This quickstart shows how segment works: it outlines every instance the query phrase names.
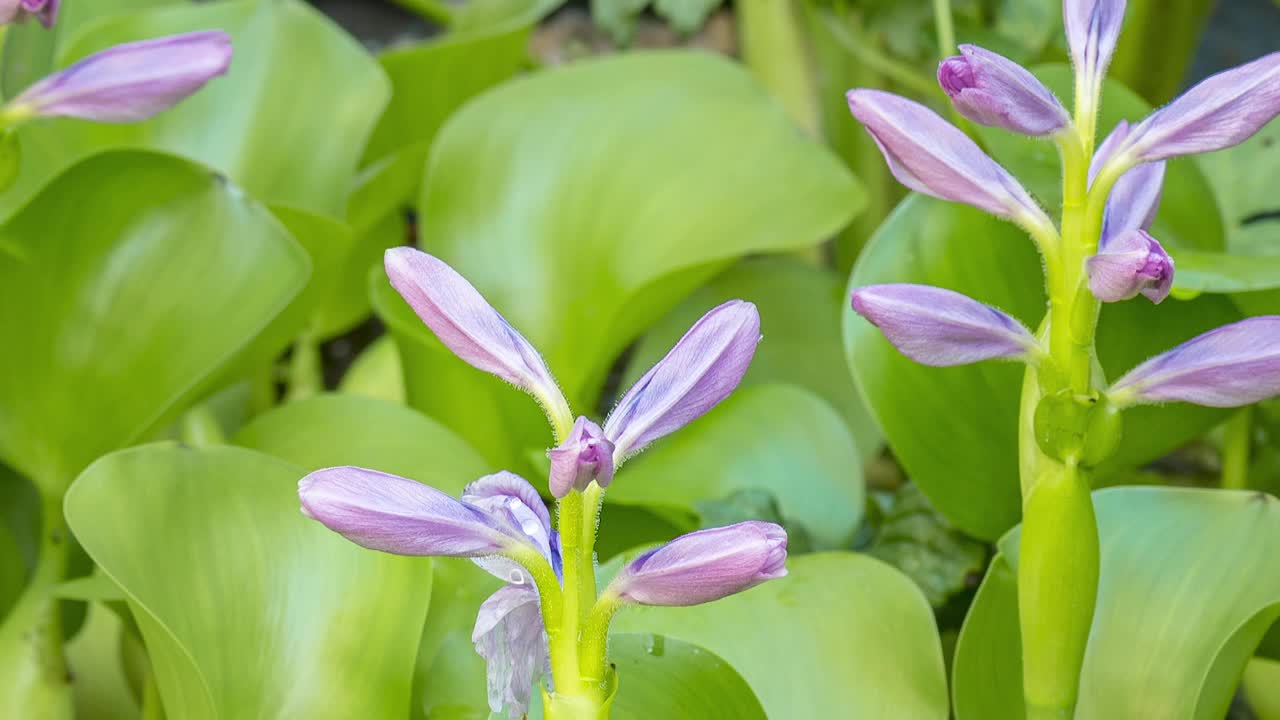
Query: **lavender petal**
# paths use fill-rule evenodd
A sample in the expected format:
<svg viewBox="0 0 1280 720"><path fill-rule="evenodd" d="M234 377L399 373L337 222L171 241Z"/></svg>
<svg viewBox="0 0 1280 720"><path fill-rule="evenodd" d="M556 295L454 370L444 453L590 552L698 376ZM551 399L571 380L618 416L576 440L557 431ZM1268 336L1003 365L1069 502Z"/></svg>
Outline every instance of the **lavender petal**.
<svg viewBox="0 0 1280 720"><path fill-rule="evenodd" d="M749 521L725 527L697 531L681 536L658 548L642 554L621 570L607 590L625 602L662 606L686 606L709 602L743 591L768 580L786 576L787 534L783 528L773 523Z"/></svg>
<svg viewBox="0 0 1280 720"><path fill-rule="evenodd" d="M87 57L64 70L35 83L10 103L10 111L42 117L71 117L107 123L124 123L144 120L179 103L197 91L212 79L228 71L232 55L231 38L221 31L205 31L119 45ZM49 12L57 12L54 4Z"/></svg>
<svg viewBox="0 0 1280 720"><path fill-rule="evenodd" d="M1260 316L1250 318L1209 331L1139 365L1114 383L1107 393L1112 401L1121 406L1179 401L1213 407L1234 407L1246 405L1280 395L1280 316Z"/></svg>
<svg viewBox="0 0 1280 720"><path fill-rule="evenodd" d="M1174 274L1174 262L1159 243L1144 230L1134 228L1109 241L1106 248L1086 261L1090 289L1097 298L1105 302L1116 302L1130 299L1141 293L1157 305L1164 300L1171 290Z"/></svg>
<svg viewBox="0 0 1280 720"><path fill-rule="evenodd" d="M610 485L614 472L614 445L605 435L599 425L584 417L579 417L565 442L548 452L551 463L549 483L552 496L562 498L571 491L584 491L593 481L604 487Z"/></svg>
<svg viewBox="0 0 1280 720"><path fill-rule="evenodd" d="M385 269L392 285L441 342L461 359L476 368L494 375L531 394L541 402L553 421L568 425L572 418L565 400L545 363L534 347L496 311L467 280L438 258L408 247L389 249L385 255Z"/></svg>
<svg viewBox="0 0 1280 720"><path fill-rule="evenodd" d="M761 337L759 313L753 304L733 299L713 309L696 322L671 351L630 388L607 418L603 433L614 445L614 466L620 465L625 458L641 450L651 442L680 428L704 414L724 399L737 387L749 366Z"/></svg>
<svg viewBox="0 0 1280 720"><path fill-rule="evenodd" d="M949 58L940 63L937 75L939 83L961 115L977 123L1032 136L1048 136L1067 128L1071 122L1069 114L1050 90L1025 68L1000 55L972 45L959 45L961 55Z"/></svg>
<svg viewBox="0 0 1280 720"><path fill-rule="evenodd" d="M490 708L495 714L506 711L509 717L514 719L523 717L528 710L531 688L541 678L550 678L548 640L541 617L537 592L528 586L507 585L499 589L480 606L472 636L476 651L486 662L488 700Z"/></svg>
<svg viewBox="0 0 1280 720"><path fill-rule="evenodd" d="M936 287L912 284L884 284L861 287L853 292L852 303L854 310L880 329L888 341L904 355L922 364L939 367L959 365L991 359L1026 359L1039 353L1039 344L1029 330L1008 314L959 293Z"/></svg>
<svg viewBox="0 0 1280 720"><path fill-rule="evenodd" d="M892 94L875 90L859 89L849 91L847 98L851 112L865 127L882 151L894 176L910 189L938 198L972 205L999 217L1045 226L1053 225L1031 197L1009 173L988 156L964 133L921 104Z"/></svg>

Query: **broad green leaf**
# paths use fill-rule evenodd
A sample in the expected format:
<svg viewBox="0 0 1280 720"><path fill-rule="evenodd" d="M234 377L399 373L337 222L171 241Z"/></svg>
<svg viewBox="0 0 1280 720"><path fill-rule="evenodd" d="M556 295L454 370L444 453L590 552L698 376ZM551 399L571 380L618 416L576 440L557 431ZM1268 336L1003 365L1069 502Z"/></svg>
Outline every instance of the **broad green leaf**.
<svg viewBox="0 0 1280 720"><path fill-rule="evenodd" d="M640 16L653 0L590 0L590 9L593 22L608 34L616 46L628 46L634 37Z"/></svg>
<svg viewBox="0 0 1280 720"><path fill-rule="evenodd" d="M861 518L865 501L860 465L850 433L838 415L817 397L792 385L760 385L738 390L711 413L665 439L623 467L607 495L609 502L653 507L690 513L704 512L705 506L744 490L762 490L773 497L787 523L801 526L819 549L848 546Z"/></svg>
<svg viewBox="0 0 1280 720"><path fill-rule="evenodd" d="M418 480L457 497L466 483L491 472L470 446L436 422L407 407L372 398L342 395L322 395L278 408L259 417L236 436L235 443L281 457L307 470L339 465L360 465ZM476 703L477 712L486 707L483 662L471 645L470 634L480 603L501 584L466 560L437 559L431 590L430 610L420 643L414 678L412 713L414 718L447 717L446 708L457 702ZM450 675L443 682L431 672L438 665Z"/></svg>
<svg viewBox="0 0 1280 720"><path fill-rule="evenodd" d="M710 15L722 4L724 0L654 0L653 6L656 14L667 20L671 27L679 33L686 35L695 33L702 29Z"/></svg>
<svg viewBox="0 0 1280 720"><path fill-rule="evenodd" d="M1237 293L1261 291L1280 288L1280 254L1270 255L1247 255L1183 250L1172 252L1176 267L1175 292L1194 294L1203 292L1216 293Z"/></svg>
<svg viewBox="0 0 1280 720"><path fill-rule="evenodd" d="M373 398L336 394L318 396L281 406L255 419L234 437L235 444L270 454L308 470L344 465L356 465L411 478L455 496L459 495L466 484L489 472L481 459L472 448L442 425L404 406Z"/></svg>
<svg viewBox="0 0 1280 720"><path fill-rule="evenodd" d="M66 497L66 514L74 533L97 563L127 594L153 663L167 716L185 719L267 717L351 718L404 716L408 709L412 664L431 589L430 560L368 552L299 513L296 484L304 470L255 451L226 447L197 450L162 444L121 451L100 459L79 478Z"/></svg>
<svg viewBox="0 0 1280 720"><path fill-rule="evenodd" d="M1022 384L1021 365L991 362L952 368L929 368L912 362L895 351L875 328L845 306L845 349L854 377L898 459L940 512L965 532L992 540L1019 521L1020 505L1017 456L1018 399ZM851 276L849 289L877 283L914 282L950 288L1005 310L1033 329L1041 322L1045 306L1041 265L1032 243L1018 229L971 208L913 195L900 205L875 235ZM1102 313L1098 334L1099 357L1108 377L1114 378L1145 359L1205 331L1240 318L1227 300L1219 296L1204 296L1189 302L1169 301L1155 307L1144 300L1106 305ZM1109 475L1157 458L1213 426L1225 416L1222 412L1183 404L1126 411L1122 448L1103 471Z"/></svg>
<svg viewBox="0 0 1280 720"><path fill-rule="evenodd" d="M305 323L318 338L326 338L341 330L345 330L343 309L335 306L342 300L334 291L341 281L339 276L352 273L345 262L352 252L355 237L347 225L327 217L284 206L275 206L270 209L308 254L312 264L312 274L307 286L290 308L299 316L298 329Z"/></svg>
<svg viewBox="0 0 1280 720"><path fill-rule="evenodd" d="M393 339L389 336L384 335L365 348L356 358L343 377L338 390L343 393L377 398L403 405L405 395L401 360Z"/></svg>
<svg viewBox="0 0 1280 720"><path fill-rule="evenodd" d="M629 362L620 388L627 388L656 363L705 312L730 299L742 299L755 303L760 311L763 338L744 380L744 385L763 383L789 383L808 389L830 403L844 418L854 437L859 457L863 463L880 451L880 433L855 387L844 360L840 339L840 308L846 301L843 284L835 273L790 257L748 258L699 289L655 325L639 340Z"/></svg>
<svg viewBox="0 0 1280 720"><path fill-rule="evenodd" d="M1239 677L1263 634L1280 613L1280 564L1271 549L1280 541L1280 500L1257 492L1140 487L1103 489L1094 493L1102 548L1102 569L1097 606L1082 675L1076 720L1101 720L1119 717L1217 720L1225 715ZM1014 532L1001 541L1001 551L971 610L956 653L955 684L957 718L995 720L1022 717L1018 644L1016 576L1018 533Z"/></svg>
<svg viewBox="0 0 1280 720"><path fill-rule="evenodd" d="M941 649L933 615L923 597L909 579L881 562L865 556L841 552L792 557L788 576L723 600L697 607L657 608L640 607L623 610L614 622L615 632L659 634L700 646L724 659L749 683L770 718L846 718L853 720L946 719L949 712Z"/></svg>
<svg viewBox="0 0 1280 720"><path fill-rule="evenodd" d="M58 178L28 206L0 227L0 244L13 252L0 255L0 285L14 302L0 303L0 346L22 350L7 354L7 371L0 376L0 455L47 490L59 492L95 457L135 441L165 421L207 387L218 372L238 356L254 352L253 340L302 287L309 273L307 257L272 215L222 178L185 160L150 153L114 152L92 157Z"/></svg>
<svg viewBox="0 0 1280 720"><path fill-rule="evenodd" d="M312 7L296 0L238 0L230 2L188 4L109 18L78 35L57 59L60 66L117 43L195 30L222 29L231 34L236 52L231 71L174 109L142 124L108 125L68 120L41 121L19 131L24 155L23 172L14 188L0 199L0 215L18 207L52 176L88 153L108 147L136 147L164 150L202 162L220 171L264 202L292 206L329 217L343 217L348 193L363 147L389 95L387 79L372 58L353 40Z"/></svg>
<svg viewBox="0 0 1280 720"><path fill-rule="evenodd" d="M1169 162L1159 210L1151 232L1178 258L1177 250L1221 251L1225 249L1222 222L1211 188L1192 159L1176 159ZM1024 138L1000 129L977 126L975 130L994 158L1003 165L1056 216L1061 204L1061 169L1057 146L1051 141ZM1138 122L1153 110L1148 103L1117 81L1105 83L1098 125L1100 143L1120 119ZM1058 97L1068 100L1072 97L1073 73L1070 65L1052 64L1033 67L1033 71Z"/></svg>
<svg viewBox="0 0 1280 720"><path fill-rule="evenodd" d="M434 142L420 208L422 246L451 264L543 352L571 402L581 411L590 410L615 358L641 332L738 256L809 248L841 228L861 205L861 191L840 162L817 144L797 135L784 114L740 66L710 55L684 51L641 53L583 62L511 81L473 100L450 118ZM429 378L449 375L442 363L407 363L406 370ZM496 404L489 386L468 391L470 402Z"/></svg>
<svg viewBox="0 0 1280 720"><path fill-rule="evenodd" d="M611 710L611 720L648 720L652 718L697 718L701 720L764 720L766 715L750 686L729 664L706 649L686 642L652 634L615 633L609 639L610 662L616 667L619 685ZM530 720L542 717L540 708L531 708Z"/></svg>

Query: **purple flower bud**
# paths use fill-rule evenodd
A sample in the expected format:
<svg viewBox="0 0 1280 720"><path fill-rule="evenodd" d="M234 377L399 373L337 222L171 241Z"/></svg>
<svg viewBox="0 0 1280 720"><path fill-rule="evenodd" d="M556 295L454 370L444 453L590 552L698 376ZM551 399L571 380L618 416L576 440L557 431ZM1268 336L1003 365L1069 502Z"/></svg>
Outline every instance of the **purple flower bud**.
<svg viewBox="0 0 1280 720"><path fill-rule="evenodd" d="M56 21L59 5L59 0L0 0L0 25L25 22L29 17L34 17L46 28L51 28Z"/></svg>
<svg viewBox="0 0 1280 720"><path fill-rule="evenodd" d="M1090 289L1096 297L1104 302L1116 302L1130 299L1141 293L1157 305L1166 298L1171 290L1175 264L1159 243L1144 230L1133 229L1109 240L1106 248L1086 261Z"/></svg>
<svg viewBox="0 0 1280 720"><path fill-rule="evenodd" d="M1005 313L959 293L931 286L911 284L885 284L861 287L853 292L852 305L854 310L880 329L888 341L904 355L921 364L938 367L960 365L991 359L1029 359L1041 355L1041 348L1034 336L1019 322Z"/></svg>
<svg viewBox="0 0 1280 720"><path fill-rule="evenodd" d="M607 419L604 429L605 436L614 443L614 465L620 465L624 459L638 452L655 440L680 428L706 413L730 394L740 384L761 339L759 314L754 304L733 299L713 309L696 322L668 353L627 391Z"/></svg>
<svg viewBox="0 0 1280 720"><path fill-rule="evenodd" d="M972 205L999 217L1040 226L1053 225L1021 185L1003 168L983 152L967 135L921 104L886 92L864 89L848 91L847 98L851 112L866 128L881 150L894 176L910 189L938 198Z"/></svg>
<svg viewBox="0 0 1280 720"><path fill-rule="evenodd" d="M173 36L115 46L90 56L60 72L38 81L11 102L8 111L21 116L70 117L101 122L134 122L146 119L173 106L193 94L213 78L226 72L232 58L231 38L222 31L208 31Z"/></svg>
<svg viewBox="0 0 1280 720"><path fill-rule="evenodd" d="M1237 145L1255 133L1280 113L1280 52L1275 52L1242 66L1219 73L1201 82L1166 106L1154 112L1133 129L1121 150L1130 158L1138 162L1147 162L1185 155L1211 152Z"/></svg>
<svg viewBox="0 0 1280 720"><path fill-rule="evenodd" d="M493 308L469 282L441 260L409 247L399 247L387 251L383 260L391 284L444 345L468 364L498 377L533 395L544 407L553 421L568 425L572 417L567 404L544 361L532 345Z"/></svg>
<svg viewBox="0 0 1280 720"><path fill-rule="evenodd" d="M508 585L499 589L480 606L472 636L476 651L486 662L488 704L494 713L500 713L505 708L510 718L522 718L528 709L531 689L539 679L550 675L548 640L541 617L537 592L529 585Z"/></svg>
<svg viewBox="0 0 1280 720"><path fill-rule="evenodd" d="M543 553L546 545L526 533L528 514L536 515L536 509L526 508L525 512L514 511L510 502L495 503L488 509L455 499L431 487L405 478L356 467L333 467L312 472L298 483L303 513L363 547L403 555L478 558L506 553L525 545ZM546 508L538 501L547 522ZM538 494L529 487L534 499Z"/></svg>
<svg viewBox="0 0 1280 720"><path fill-rule="evenodd" d="M1064 23L1069 46L1077 74L1086 77L1086 87L1099 88L1117 44L1126 8L1126 0L1065 0L1063 7Z"/></svg>
<svg viewBox="0 0 1280 720"><path fill-rule="evenodd" d="M1235 407L1249 404L1280 395L1280 316L1260 316L1250 318L1212 330L1143 363L1115 382L1107 393L1111 401L1119 406L1179 401L1213 407Z"/></svg>
<svg viewBox="0 0 1280 720"><path fill-rule="evenodd" d="M786 576L787 534L783 528L773 523L750 521L724 527L702 530L681 536L654 550L642 554L620 571L606 591L626 602L660 606L688 606L713 601L748 589L768 580Z"/></svg>
<svg viewBox="0 0 1280 720"><path fill-rule="evenodd" d="M614 476L614 444L604 435L604 431L597 424L585 417L579 416L569 436L564 443L548 452L551 463L549 483L553 497L562 498L572 490L583 491L594 481L606 488Z"/></svg>
<svg viewBox="0 0 1280 720"><path fill-rule="evenodd" d="M562 568L557 536L552 528L550 515L538 492L525 480L512 472L502 471L481 478L467 485L462 492L462 501L470 504L496 519L506 527L518 529L526 543L533 546L552 565L558 577ZM497 577L511 584L532 584L533 580L522 565L511 559L501 556L472 558L475 563Z"/></svg>
<svg viewBox="0 0 1280 720"><path fill-rule="evenodd" d="M1104 217L1103 231L1099 246L1100 250L1106 250L1110 239L1133 230L1148 230L1154 221L1161 197L1166 165L1164 161L1141 164L1129 170L1116 181L1107 200ZM1091 184L1103 167L1128 136L1131 129L1126 121L1121 121L1099 147L1091 163L1089 178Z"/></svg>
<svg viewBox="0 0 1280 720"><path fill-rule="evenodd" d="M1050 90L1022 66L998 54L973 45L959 45L961 55L948 58L939 65L937 76L939 83L961 115L977 123L1032 136L1051 135L1069 126L1071 122L1069 114Z"/></svg>

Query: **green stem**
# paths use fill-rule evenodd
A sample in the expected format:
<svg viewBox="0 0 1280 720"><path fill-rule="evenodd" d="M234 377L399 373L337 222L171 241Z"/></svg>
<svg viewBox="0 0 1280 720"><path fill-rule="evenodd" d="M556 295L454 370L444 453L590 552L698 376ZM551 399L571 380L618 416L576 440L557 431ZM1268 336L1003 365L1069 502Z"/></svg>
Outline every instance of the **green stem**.
<svg viewBox="0 0 1280 720"><path fill-rule="evenodd" d="M607 643L609 628L613 615L620 606L618 597L607 595L597 601L584 625L582 635L582 653L583 675L587 681L598 684L605 681L608 676Z"/></svg>
<svg viewBox="0 0 1280 720"><path fill-rule="evenodd" d="M832 38L867 69L880 74L918 95L932 96L939 91L934 79L919 72L912 66L898 61L880 52L876 45L863 35L865 41L861 41L841 25L838 20L834 20L826 24Z"/></svg>
<svg viewBox="0 0 1280 720"><path fill-rule="evenodd" d="M560 611L560 636L552 639L550 649L552 669L557 694L574 695L580 694L582 687L578 652L579 644L579 630L586 611L582 606L580 589L583 575L583 494L572 490L568 495L560 499L558 505L558 527L560 535L563 566L563 605Z"/></svg>
<svg viewBox="0 0 1280 720"><path fill-rule="evenodd" d="M956 44L950 0L934 0L933 4L934 10L936 34L939 48L939 59L943 60L955 54L957 48Z"/></svg>
<svg viewBox="0 0 1280 720"><path fill-rule="evenodd" d="M71 717L72 711L69 678L62 646L62 631L59 604L53 593L54 588L64 580L69 554L69 532L63 518L60 496L51 497L46 494L43 498L43 521L39 554L34 572L28 585L0 627L0 695L7 714L32 720L48 720Z"/></svg>
<svg viewBox="0 0 1280 720"><path fill-rule="evenodd" d="M205 447L213 445L225 444L226 440L224 431L217 419L206 403L194 407L184 413L180 421L179 436L182 442L193 447Z"/></svg>
<svg viewBox="0 0 1280 720"><path fill-rule="evenodd" d="M1246 406L1238 412L1227 422L1222 451L1222 473L1221 484L1223 488L1234 489L1247 489L1250 459L1252 426L1252 406Z"/></svg>

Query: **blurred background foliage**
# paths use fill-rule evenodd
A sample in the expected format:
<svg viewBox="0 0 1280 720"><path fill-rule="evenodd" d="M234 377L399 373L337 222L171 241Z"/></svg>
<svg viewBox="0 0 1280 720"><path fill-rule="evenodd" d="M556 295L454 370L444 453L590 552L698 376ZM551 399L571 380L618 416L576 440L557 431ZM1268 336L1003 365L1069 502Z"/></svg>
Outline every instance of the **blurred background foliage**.
<svg viewBox="0 0 1280 720"><path fill-rule="evenodd" d="M353 717L486 718L483 665L469 641L476 608L496 582L467 563L387 557L350 546L298 515L293 483L308 470L341 463L378 467L449 491L500 467L545 477L546 419L525 396L453 358L390 288L379 266L385 248L414 243L454 265L542 351L577 411L598 416L708 308L736 296L759 305L765 340L741 390L721 407L633 461L608 494L599 553L604 572L637 548L692 529L759 517L787 525L795 554L789 578L705 608L636 610L621 616L613 654L624 680L616 717L657 717L669 706L700 717L948 717L1020 718L1016 615L1018 369L1004 364L933 370L908 363L846 308L849 285L914 280L962 290L1036 325L1045 307L1037 257L1024 236L976 211L904 193L844 105L847 88L883 87L948 111L932 73L956 41L983 44L1029 66L1064 98L1070 90L1058 0L468 0L221 0L69 0L54 32L23 25L5 33L0 89L8 97L47 72L116 42L214 26L231 33L237 51L231 74L171 112L132 127L53 121L21 130L22 174L0 200L0 346L8 350L0 393L0 698L33 697L56 718ZM1122 451L1105 475L1097 496L1107 564L1080 712L1101 719L1136 693L1164 718L1280 717L1280 631L1266 635L1280 609L1277 503L1258 493L1280 490L1280 406L1271 402L1237 415L1183 406L1130 413ZM1275 122L1241 148L1172 164L1156 231L1179 263L1175 301L1108 306L1098 340L1110 375L1199 332L1246 315L1280 312L1280 129ZM1278 48L1280 9L1266 0L1131 0L1101 123L1137 119L1200 77ZM1052 210L1058 181L1051 147L967 127ZM72 680L31 685L42 661L20 639L48 614L55 596ZM1225 471L1235 492L1210 491Z"/></svg>

